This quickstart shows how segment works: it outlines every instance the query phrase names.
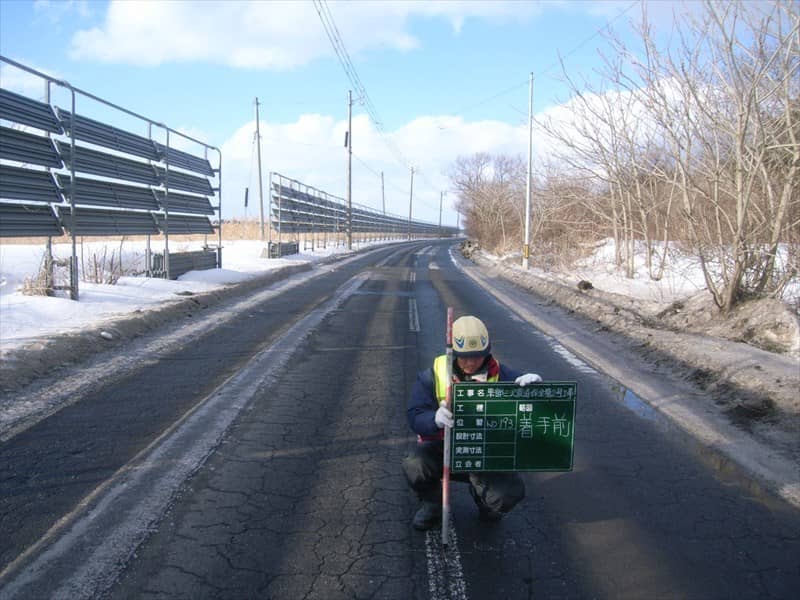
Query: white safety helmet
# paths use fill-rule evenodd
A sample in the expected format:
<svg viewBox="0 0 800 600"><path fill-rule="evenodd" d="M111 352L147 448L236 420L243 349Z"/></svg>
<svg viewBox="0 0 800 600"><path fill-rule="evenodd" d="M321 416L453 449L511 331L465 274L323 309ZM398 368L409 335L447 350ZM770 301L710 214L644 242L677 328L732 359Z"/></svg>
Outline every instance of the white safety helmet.
<svg viewBox="0 0 800 600"><path fill-rule="evenodd" d="M452 328L453 346L453 352L456 357L485 357L489 355L491 349L489 335L487 328L481 320L473 316L462 316L453 322Z"/></svg>

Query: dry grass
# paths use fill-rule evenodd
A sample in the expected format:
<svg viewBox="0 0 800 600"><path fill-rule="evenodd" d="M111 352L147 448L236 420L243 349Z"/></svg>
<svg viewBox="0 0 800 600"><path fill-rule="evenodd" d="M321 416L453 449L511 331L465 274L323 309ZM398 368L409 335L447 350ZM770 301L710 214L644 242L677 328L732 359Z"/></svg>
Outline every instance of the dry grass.
<svg viewBox="0 0 800 600"><path fill-rule="evenodd" d="M69 260L51 260L45 255L39 269L36 275L32 277L26 277L21 288L21 294L31 296L54 296L57 289L67 289L69 282Z"/></svg>
<svg viewBox="0 0 800 600"><path fill-rule="evenodd" d="M257 241L261 239L259 219L247 219L226 221L222 222L222 240L246 240ZM301 247L310 246L313 240L315 245L332 245L346 243L345 233L333 234L318 234L282 235L282 241L298 241ZM215 245L219 238L218 229L214 234L177 235L171 234L169 239L180 243L187 242L205 242L211 245ZM147 236L113 236L91 237L78 237L78 243L131 241L146 241ZM0 245L44 245L45 238L31 237L19 238L4 238L0 240ZM354 233L353 240L357 242L366 239L376 239L373 235ZM69 243L71 238L67 235L52 238L55 243ZM165 240L163 235L150 236L151 244L156 245ZM278 238L278 232L273 230L270 238L275 242ZM269 239L269 232L264 231L264 239ZM405 238L404 234L400 234L398 238Z"/></svg>
<svg viewBox="0 0 800 600"><path fill-rule="evenodd" d="M227 221L222 223L222 238L228 240L260 240L260 224L258 219L248 219L246 220ZM267 237L267 232L265 229L265 237Z"/></svg>
<svg viewBox="0 0 800 600"><path fill-rule="evenodd" d="M36 275L32 277L26 277L23 282L21 293L27 296L54 296L54 291L50 269L51 265L48 265L47 260L44 260Z"/></svg>
<svg viewBox="0 0 800 600"><path fill-rule="evenodd" d="M250 218L222 222L222 239L227 241L238 240L259 241L261 237L259 220ZM333 234L309 233L307 234L283 234L282 242L295 241L299 243L301 250L317 247L343 245L348 242L344 233ZM94 242L100 242L108 244L135 241L147 241L147 235L127 235L123 236L80 237L76 240L78 244ZM169 235L170 243L201 242L215 247L219 240L218 228L213 234L179 235ZM45 238L33 237L22 237L18 238L0 238L0 245L45 245ZM382 239L386 237L360 233L353 233L353 242L360 242L366 240ZM164 235L152 235L149 242L155 247L164 242ZM68 244L71 240L69 235L52 238L55 244ZM271 236L272 241L278 241L278 232L273 229ZM397 234L393 239L405 239L405 234ZM268 231L264 231L264 240L269 239L270 235Z"/></svg>
<svg viewBox="0 0 800 600"><path fill-rule="evenodd" d="M248 219L249 220L222 222L222 238L230 240L260 240L258 220ZM219 238L216 230L214 234L177 235L173 234L169 238L181 241L207 241L212 244ZM36 237L21 237L17 238L4 238L0 241L1 245L35 245L44 243L44 238ZM103 236L97 237L88 236L77 238L83 242L107 242L113 240L119 240L122 236ZM55 243L67 243L72 239L67 235L52 238ZM147 236L129 236L124 237L126 241L145 241ZM150 236L151 242L156 243L165 239L163 235Z"/></svg>

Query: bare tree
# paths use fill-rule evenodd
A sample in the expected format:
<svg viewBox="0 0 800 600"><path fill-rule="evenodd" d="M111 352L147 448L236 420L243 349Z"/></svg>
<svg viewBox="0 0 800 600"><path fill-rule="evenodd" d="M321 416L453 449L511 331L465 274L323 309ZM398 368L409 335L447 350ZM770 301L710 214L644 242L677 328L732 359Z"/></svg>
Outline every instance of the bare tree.
<svg viewBox="0 0 800 600"><path fill-rule="evenodd" d="M608 61L605 81L613 89L582 87L564 71L564 76L574 97L567 105L570 114L565 118L557 119L549 117L540 120L540 125L562 150L557 154L560 162L579 175L593 177L607 192L601 195L593 194L585 198L588 207L600 218L608 222L615 245L616 264L625 266L626 275L633 278L635 271L634 259L638 242L643 241L647 252L649 265L652 246L649 237L653 229L649 221L654 208L656 186L651 185L648 161L658 154L637 93L627 90L620 84L623 80L619 74L622 67L618 60Z"/></svg>
<svg viewBox="0 0 800 600"><path fill-rule="evenodd" d="M745 298L765 292L773 278L778 244L786 236L791 205L797 201L797 172L800 167L796 115L792 108L800 94L800 49L797 5L786 2L764 3L750 7L738 2L721 4L707 1L704 17L691 22L675 55L660 53L647 29L643 29L647 57L639 70L653 115L672 148L689 239L703 266L707 286L718 307L727 312Z"/></svg>
<svg viewBox="0 0 800 600"><path fill-rule="evenodd" d="M447 173L457 194L456 208L464 218L464 227L469 235L481 241L484 246L498 252L505 252L520 244L524 215L524 197L521 192L524 188L524 165L521 157L493 156L483 153L479 153L468 157L459 157Z"/></svg>
<svg viewBox="0 0 800 600"><path fill-rule="evenodd" d="M711 297L724 312L749 297L780 293L800 258L800 4L786 0L756 3L706 1L700 18L675 20L680 43L673 49L659 49L643 9L641 33L643 51L633 51L612 37L615 53L607 58L597 84L588 85L562 70L572 98L554 115L537 121L556 148L535 181L534 244L544 254L575 251L587 238L612 237L617 261L631 277L635 271L634 257L643 245L650 277L660 278L671 242L690 248L699 259ZM457 160L450 173L468 232L499 251L516 245L521 237L526 177L519 160L481 154Z"/></svg>
<svg viewBox="0 0 800 600"><path fill-rule="evenodd" d="M607 188L607 206L598 203L600 196L587 196L586 201L598 217L610 223L617 252L617 262L632 276L635 244L643 242L651 277L660 276L668 242L678 235L694 249L703 267L707 286L716 304L725 311L751 296L777 290L786 273L775 275L776 259L781 241L787 240L796 222L798 195L798 99L800 95L800 56L797 3L781 2L755 4L706 2L702 18L678 23L675 29L683 33L677 52L659 51L643 12L642 38L645 50L641 57L615 39L616 54L607 59L599 86L580 85L563 69L572 94L568 124L544 120L543 127L564 149L560 161L578 176L590 175ZM652 267L653 235L662 241L660 266Z"/></svg>

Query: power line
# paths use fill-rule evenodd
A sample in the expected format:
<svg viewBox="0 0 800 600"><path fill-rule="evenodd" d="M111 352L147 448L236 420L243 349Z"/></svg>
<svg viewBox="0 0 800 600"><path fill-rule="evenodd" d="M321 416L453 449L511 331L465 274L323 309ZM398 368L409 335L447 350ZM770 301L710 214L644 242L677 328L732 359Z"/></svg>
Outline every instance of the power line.
<svg viewBox="0 0 800 600"><path fill-rule="evenodd" d="M485 99L454 112L459 113L467 112L475 108L479 107L520 88L520 87L528 85L528 79L522 82L505 89ZM441 129L445 129L448 127L443 127Z"/></svg>
<svg viewBox="0 0 800 600"><path fill-rule="evenodd" d="M314 0L314 5L327 36L344 71L355 90L370 119L383 140L398 162L406 169L412 168L410 162L400 151L385 129L374 105L353 64L326 0ZM633 0L630 4L602 26L562 56L562 60L574 54L593 39L600 35L602 31L626 14L635 6L639 4L639 0ZM515 91L529 83L526 79L477 102L455 111L456 114L467 112L492 102L503 96ZM426 176L424 172L417 167L413 167L418 176L432 189L437 189ZM557 61L537 73L534 77L541 76L558 66L561 62ZM365 164L362 160L357 160L374 173L376 172ZM449 127L440 127L441 131Z"/></svg>
<svg viewBox="0 0 800 600"><path fill-rule="evenodd" d="M377 171L366 163L366 162L354 153L353 152L353 157L367 170L380 179L381 173ZM403 189L394 184L389 181L385 181L385 186L397 193L405 196L408 192L408 189ZM437 208L435 206L421 197L416 199L415 204L418 203L428 208ZM428 182L429 187L434 190L439 189L428 181ZM414 173L420 175L420 171L415 166Z"/></svg>
<svg viewBox="0 0 800 600"><path fill-rule="evenodd" d="M633 0L630 4L611 19L606 21L603 26L596 29L591 35L584 39L562 56L562 60L574 54L584 46L599 35L607 28L626 14L635 6L639 4L639 0ZM465 113L494 101L499 98L517 90L529 84L529 80L527 79L500 91L489 97L455 111L455 114ZM543 69L533 76L535 78L543 75L559 65L561 61L557 61ZM433 188L435 188L425 176L424 172L419 172L423 179ZM439 126L440 131L442 131L450 128L446 126Z"/></svg>
<svg viewBox="0 0 800 600"><path fill-rule="evenodd" d="M381 173L370 166L362 159L357 155L353 152L353 157L365 168L377 177L380 177ZM386 183L386 186L391 188L395 191L404 194L408 191L400 188L389 182L390 183Z"/></svg>
<svg viewBox="0 0 800 600"><path fill-rule="evenodd" d="M380 176L380 172L375 170L371 167L363 160L357 155L353 152L353 156L362 166L375 175L379 177Z"/></svg>
<svg viewBox="0 0 800 600"><path fill-rule="evenodd" d="M314 5L331 44L344 71L357 93L370 119L381 137L397 161L406 169L413 168L432 190L437 188L417 167L411 167L411 163L400 151L384 127L382 120L378 114L376 109L351 60L329 7L325 0L314 0ZM428 205L423 200L423 204Z"/></svg>
<svg viewBox="0 0 800 600"><path fill-rule="evenodd" d="M314 0L314 5L331 44L344 71L354 88L360 101L365 108L370 119L378 132L398 162L406 168L409 168L409 162L390 138L376 109L351 60L329 7L325 0Z"/></svg>
<svg viewBox="0 0 800 600"><path fill-rule="evenodd" d="M597 29L593 34L582 41L576 46L562 56L562 59L570 56L579 50L587 43L601 34L603 30L608 27L630 11L636 5L640 4L640 0L635 0L624 9L621 11L612 19L607 21L602 27ZM540 75L546 73L560 64L560 61L556 61L548 67L541 71Z"/></svg>
<svg viewBox="0 0 800 600"><path fill-rule="evenodd" d="M601 34L604 30L630 11L635 6L639 4L641 0L633 0L627 7L622 10L613 18L605 22L603 26L595 30L591 35L584 39L562 56L562 60L574 54L589 42ZM529 81L527 79L502 90L489 97L455 111L456 114L464 113L489 103L522 87L528 85ZM547 67L534 74L534 78L538 78L559 65L561 61L556 61ZM440 129L447 129L447 127L440 127Z"/></svg>

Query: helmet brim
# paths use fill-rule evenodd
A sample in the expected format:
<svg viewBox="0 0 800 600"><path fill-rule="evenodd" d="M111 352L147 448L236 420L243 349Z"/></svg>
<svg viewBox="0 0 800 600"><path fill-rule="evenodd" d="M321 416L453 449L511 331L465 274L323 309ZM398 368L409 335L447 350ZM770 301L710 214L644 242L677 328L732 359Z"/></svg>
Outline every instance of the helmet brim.
<svg viewBox="0 0 800 600"><path fill-rule="evenodd" d="M462 352L453 350L453 355L457 358L467 358L488 357L491 353L491 346L487 346L485 349L472 351Z"/></svg>

